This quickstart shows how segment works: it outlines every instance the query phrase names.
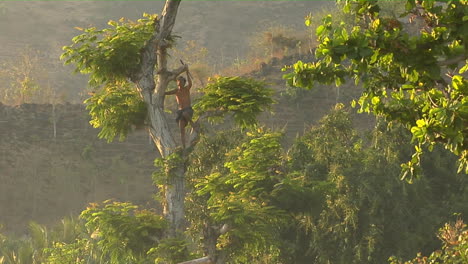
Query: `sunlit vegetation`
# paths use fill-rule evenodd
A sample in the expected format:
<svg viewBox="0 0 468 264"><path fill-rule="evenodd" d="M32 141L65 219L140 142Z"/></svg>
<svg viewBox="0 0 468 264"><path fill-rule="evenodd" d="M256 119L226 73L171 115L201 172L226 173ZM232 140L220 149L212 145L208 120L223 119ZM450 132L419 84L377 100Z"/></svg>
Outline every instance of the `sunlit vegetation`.
<svg viewBox="0 0 468 264"><path fill-rule="evenodd" d="M462 219L468 214L468 150L467 146L468 100L464 98L468 91L465 73L467 69L468 1L406 1L397 5L387 2L358 0L341 3L319 22L312 16L305 17L305 24L316 39L294 34L282 28L271 28L256 36L253 58L280 58L292 55L314 57L310 62L299 61L284 68L287 83L298 88L313 89L318 83L339 86L352 80L362 92L359 98L347 105L339 103L317 122L287 143L284 131L266 127L257 119L260 114L268 114L276 96L268 81L237 75L208 77L212 72L206 59L207 50L193 41L173 52L200 68L195 74L201 88L193 106L202 130L189 148L160 149L161 158L156 159L153 180L161 192L154 197L165 207L161 212L126 202L108 201L92 203L75 218L65 218L54 228L31 222L27 236L17 238L0 234L0 264L105 264L178 263L195 259L209 263L381 264L466 263L468 259L468 229ZM61 59L75 66L76 71L89 75L89 83L95 90L86 101L92 125L100 130L99 136L110 142L117 138L123 141L134 128L168 126L165 119L149 120L148 115L164 111L164 101L151 100L162 91L149 91L141 76L156 69L156 82L174 73L166 68L165 58L143 65L153 44L158 56L175 46L176 37L170 32L161 40L159 16L145 14L143 19L110 21L106 29L87 28L65 48ZM182 227L174 225L175 203L165 195L180 185L187 186L187 192L174 194L185 203ZM24 101L36 91L30 72L21 72L18 67L13 75L25 89L15 95ZM357 106L358 112L373 113L373 128L363 128L355 123L351 114ZM402 22L402 18L421 19L420 32L415 34ZM156 144L167 139L159 134L151 134ZM151 88L167 90L168 82ZM167 3L178 4L179 0L168 0ZM152 66L146 73L141 66ZM172 66L180 66L176 59ZM238 61L239 70L244 62Z"/></svg>
<svg viewBox="0 0 468 264"><path fill-rule="evenodd" d="M362 83L363 88L362 95L353 105L359 106L359 111L384 116L387 120L402 123L412 132L415 150L411 159L403 165L403 177L411 181L413 175L417 175L424 149L432 150L436 144L440 144L459 157L459 171L468 172L468 153L466 135L467 110L468 102L465 96L468 83L463 75L468 68L467 61L467 43L468 28L463 18L467 19L468 7L466 1L444 1L445 5L437 4L433 1L406 1L406 11L401 15L410 17L409 23L419 20L424 21L419 33L411 35L406 25L394 14L389 16L381 12L377 1L345 1L342 12L351 14L358 25L351 28L345 23L336 24L332 14L326 16L316 30L319 44L315 53L318 60L306 63L299 61L291 67L293 72L284 75L290 85L311 89L317 83L340 85L352 79L357 84ZM305 24L311 25L308 19Z"/></svg>

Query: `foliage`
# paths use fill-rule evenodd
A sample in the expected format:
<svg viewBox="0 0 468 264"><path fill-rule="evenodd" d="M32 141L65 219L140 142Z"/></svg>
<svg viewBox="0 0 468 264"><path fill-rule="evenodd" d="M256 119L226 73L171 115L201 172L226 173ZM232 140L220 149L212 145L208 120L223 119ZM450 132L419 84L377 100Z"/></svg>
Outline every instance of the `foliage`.
<svg viewBox="0 0 468 264"><path fill-rule="evenodd" d="M83 230L81 224L77 222L72 218L64 218L59 226L57 226L50 230L43 226L33 222L29 223L29 232L28 237L17 239L0 235L0 263L5 264L24 264L45 263L49 263L49 248L59 241L72 241L76 238L77 234ZM72 264L76 262L68 262Z"/></svg>
<svg viewBox="0 0 468 264"><path fill-rule="evenodd" d="M253 132L249 132L241 145L230 150L226 155L209 151L214 157L213 167L209 169L199 163L203 167L196 169L202 173L210 170L214 173L201 178L196 179L195 192L191 197L197 199L204 197L206 202L203 211L209 219L211 225L218 226L227 225L230 229L218 238L217 249L226 251L233 263L242 263L248 260L252 260L257 256L274 249L270 247L274 238L274 232L271 232L271 227L279 223L284 215L284 211L271 204L271 197L274 186L280 182L281 148L279 141L282 136L278 133L260 130ZM221 149L228 150L220 139L227 135L216 136L217 139L206 141L210 149ZM233 142L229 138L227 142Z"/></svg>
<svg viewBox="0 0 468 264"><path fill-rule="evenodd" d="M102 207L93 204L81 213L80 217L85 221L88 232L92 234L97 241L97 245L102 253L104 255L109 257L111 263L139 263L140 260L145 258L146 254L161 238L166 226L166 223L163 217L159 216L148 210L139 210L138 207L129 203L121 203L106 201Z"/></svg>
<svg viewBox="0 0 468 264"><path fill-rule="evenodd" d="M176 237L174 238L166 238L161 240L157 247L152 248L148 251L148 255L153 259L154 259L154 263L163 263L174 264L182 262L191 259L196 258L195 255L188 253L189 244L184 237Z"/></svg>
<svg viewBox="0 0 468 264"><path fill-rule="evenodd" d="M30 223L30 231L28 237L20 239L13 239L9 237L0 236L0 264L32 264L36 263L53 264L73 264L82 263L93 264L108 263L112 264L131 263L145 264L154 263L154 259L170 258L174 260L180 259L180 252L174 251L174 247L167 249L167 245L173 245L174 241L161 239L167 225L163 217L147 210L143 210L129 203L105 201L102 205L93 204L81 213L80 219L67 218L63 219L60 225L49 230L43 226L34 223ZM153 255L157 252L161 255Z"/></svg>
<svg viewBox="0 0 468 264"><path fill-rule="evenodd" d="M94 87L98 87L103 84L124 81L131 76L138 67L140 62L140 54L141 50L145 44L152 36L155 30L155 22L158 16L154 14L143 14L144 18L140 19L135 22L127 20L123 18L118 21L108 21L110 27L106 29L98 30L94 27L85 29L76 28L84 33L73 38L73 45L63 47L64 52L60 58L65 60L66 64L74 63L76 66L76 71L86 74L90 74L89 84Z"/></svg>
<svg viewBox="0 0 468 264"><path fill-rule="evenodd" d="M54 243L52 247L45 250L48 255L48 257L45 264L70 264L99 263L100 256L96 255L95 245L90 240L86 239L78 239L72 243L68 243L58 242Z"/></svg>
<svg viewBox="0 0 468 264"><path fill-rule="evenodd" d="M140 19L135 22L127 20L123 18L118 21L109 21L109 28L99 30L95 28L81 29L84 33L73 38L73 45L65 46L61 59L66 59L65 64L76 64L76 71L90 75L89 84L97 90L85 102L92 118L91 123L95 128L102 128L98 136L111 141L118 135L122 141L133 126L139 127L143 125L146 115L146 107L143 101L139 96L136 87L128 81L138 68L140 63L140 53L145 44L152 36L154 32L157 15L144 14L144 18Z"/></svg>
<svg viewBox="0 0 468 264"><path fill-rule="evenodd" d="M154 263L154 257L149 253L160 241L166 225L165 220L160 216L148 210L141 210L136 206L129 203L125 203L106 201L101 205L93 204L81 213L80 218L84 228L77 233L73 239L62 239L56 240L44 251L47 256L46 264L99 263L111 263L115 264L122 263Z"/></svg>
<svg viewBox="0 0 468 264"><path fill-rule="evenodd" d="M458 203L466 200L465 190L466 184L455 174L456 169L451 162L455 160L437 147L422 162L424 177L410 185L397 179L401 168L397 165L410 156L411 150L407 143L410 139L410 135L397 126L387 132L385 123L369 134L359 133L354 127L348 112L339 106L296 141L286 154L281 145L281 133L264 130L254 131L243 134L238 131L226 131L204 137L199 141L199 148L191 154L189 181L195 190L188 197L188 216L192 225L191 233L197 241L203 229L203 237L200 242L206 243L210 236L210 230L218 230L224 225L229 227L228 232L216 238L217 248L220 254L228 254L227 261L231 263L242 263L248 260L252 263L381 263L388 259L390 252L400 257L408 257L418 250L426 251L435 247L437 242L426 237L453 212L467 212L466 203Z"/></svg>
<svg viewBox="0 0 468 264"><path fill-rule="evenodd" d="M429 257L423 256L420 252L417 257L412 260L403 262L399 261L394 257L389 258L390 264L428 264L433 263L456 264L468 263L468 229L466 224L460 219L453 224L445 224L445 226L439 230L438 235L439 238L443 243L442 249L433 252Z"/></svg>
<svg viewBox="0 0 468 264"><path fill-rule="evenodd" d="M44 70L44 61L40 59L40 55L37 50L27 49L20 54L20 59L9 61L3 64L0 70L0 78L7 86L1 88L0 95L0 100L8 104L39 103L50 103L50 87L47 87L46 83L50 81L47 76L47 74Z"/></svg>
<svg viewBox="0 0 468 264"><path fill-rule="evenodd" d="M31 245L28 241L21 240L13 241L9 241L4 237L1 242L0 255L1 255L0 259L0 263L5 264L30 264L34 263L33 252Z"/></svg>
<svg viewBox="0 0 468 264"><path fill-rule="evenodd" d="M227 174L229 170L223 165L226 161L226 154L241 143L245 136L242 132L236 129L233 129L202 135L195 149L190 156L190 164L187 175L189 187L194 190L196 185L201 186L202 182L206 182L205 176L210 175L214 173ZM206 205L210 195L201 195L194 192L190 192L187 197L187 218L190 222L190 228L192 235L196 236L204 227L209 218L210 210Z"/></svg>
<svg viewBox="0 0 468 264"><path fill-rule="evenodd" d="M133 84L126 82L120 83L110 83L108 84L85 101L91 117L90 123L96 128L102 128L98 135L98 136L105 139L110 143L118 134L120 140L123 141L126 137L129 131L133 128L137 128L143 126L147 115L147 107L139 95Z"/></svg>
<svg viewBox="0 0 468 264"><path fill-rule="evenodd" d="M388 257L389 252L399 256L409 256L417 250L432 248L435 244L434 239L422 238L428 235L428 231L441 224L453 212L467 209L465 205L451 205L463 196L464 190L457 189L463 181L455 176L456 167L447 165L448 170L444 172L436 170L423 164L424 179L420 179L409 185L400 181L397 177L400 169L398 163L407 158L411 150L407 145L409 135L397 127L386 132L385 125L381 125L370 134L364 136L354 129L349 114L339 107L322 119L318 125L312 128L301 138L297 140L289 153L291 170L303 176L303 180L318 187L321 185L328 189L320 213L297 215L303 228L309 232L302 234L303 239L309 242L309 247L302 248L302 263L310 263L312 259L320 263L383 263ZM441 151L437 149L428 156L432 159L427 164L436 162L435 155ZM445 185L435 179L439 177L444 178ZM445 160L450 159L446 154L442 154ZM448 189L440 190L441 186L447 186ZM449 198L455 192L457 197Z"/></svg>
<svg viewBox="0 0 468 264"><path fill-rule="evenodd" d="M270 89L265 87L265 83L250 78L234 77L216 77L211 79L209 83L206 87L201 89L203 95L200 99L194 106L197 112L205 113L210 112L209 120L214 121L219 121L228 113L232 113L235 123L243 128L251 127L257 124L256 116L260 113L269 109L271 105L274 101L271 97L274 92Z"/></svg>
<svg viewBox="0 0 468 264"><path fill-rule="evenodd" d="M175 152L173 153L167 157L163 158L157 158L154 163L155 167L159 169L153 173L153 182L157 185L162 185L167 184L167 178L170 177L171 171L177 168L178 168L179 165L185 161L183 159L179 152Z"/></svg>
<svg viewBox="0 0 468 264"><path fill-rule="evenodd" d="M351 78L363 85L363 93L358 102L361 112L371 112L379 116L384 116L387 120L400 122L412 132L415 146L415 153L409 162L403 165L404 175L416 173L421 160L424 145L431 150L436 143L440 143L459 157L460 170L468 171L468 153L466 136L467 110L468 102L465 97L468 85L466 80L462 75L467 69L466 63L468 27L465 21L468 16L468 1L449 1L441 6L430 0L420 1L408 0L406 6L406 14L413 20L423 20L424 24L419 34L409 35L403 23L397 18L381 15L378 1L345 1L343 11L354 15L359 24L349 30L345 23L334 24L331 15L326 16L316 30L319 45L315 53L318 61L307 63L299 61L291 67L293 71L284 76L290 85L311 89L316 82L328 84L334 83L338 86ZM458 62L464 62L461 68L457 68Z"/></svg>
<svg viewBox="0 0 468 264"><path fill-rule="evenodd" d="M237 131L227 131L204 137L199 143L204 152L196 151L191 155L190 178L195 191L189 197L189 217L193 222L193 235L197 235L197 230L204 230L204 242L210 239L211 230L220 230L224 225L228 231L215 238L218 250L225 255L230 263L244 263L248 261L252 263L296 263L309 241L300 239L304 231L294 215L315 214L321 210L324 194L330 189L324 184L307 183L296 173L289 173L286 164L285 154L281 145L282 133L261 129L243 135Z"/></svg>
<svg viewBox="0 0 468 264"><path fill-rule="evenodd" d="M98 253L95 246L86 234L86 228L81 220L73 218L63 218L61 224L48 232L47 236L50 236L49 241L49 245L43 249L43 254L47 257L43 263L52 264L96 263L99 258Z"/></svg>
<svg viewBox="0 0 468 264"><path fill-rule="evenodd" d="M185 162L180 152L175 152L164 158L159 158L155 159L154 164L156 168L152 175L152 179L155 186L157 187L158 191L153 197L164 206L165 202L164 198L166 194L165 192L166 190L165 186L169 184L171 177L174 177L174 171Z"/></svg>

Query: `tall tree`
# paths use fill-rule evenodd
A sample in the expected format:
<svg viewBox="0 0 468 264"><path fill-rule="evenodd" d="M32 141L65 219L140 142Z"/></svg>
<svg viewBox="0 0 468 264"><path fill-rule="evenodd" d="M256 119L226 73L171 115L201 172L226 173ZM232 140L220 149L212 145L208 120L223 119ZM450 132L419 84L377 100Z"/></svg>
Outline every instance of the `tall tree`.
<svg viewBox="0 0 468 264"><path fill-rule="evenodd" d="M102 128L100 136L106 138L110 141L118 134L124 138L129 129L129 124L136 124L147 119L147 126L150 134L162 157L167 157L177 152L177 145L170 131L164 112L165 91L169 82L175 79L178 75L187 70L187 66L182 66L177 69L169 70L167 66L168 50L173 43L172 30L174 26L178 8L181 0L167 0L161 16L149 15L135 22L123 20L109 22L110 28L101 30L94 28L85 29L83 34L73 38L74 45L64 47L62 58L67 58L66 63L75 63L77 70L83 73L90 73L90 85L96 88L96 92L87 102L93 119L91 124ZM170 232L172 237L183 226L184 212L183 204L185 189L183 177L184 173L184 166L180 165L173 169L165 192L167 201L165 209L166 215L171 225ZM107 105L101 102L108 100Z"/></svg>
<svg viewBox="0 0 468 264"><path fill-rule="evenodd" d="M67 63L76 63L78 71L90 73L90 84L100 90L88 100L95 127L100 125L103 129L100 135L110 140L118 134L124 137L129 128L128 124L134 124L138 119L141 123L146 117L148 130L154 142L162 157L166 158L178 152L177 144L170 130L164 112L164 106L165 92L169 82L175 79L178 75L187 70L186 65L170 71L167 66L168 55L167 51L173 43L172 30L175 24L177 13L181 0L167 0L162 13L160 17L148 15L146 19L142 19L137 22L128 22L124 20L108 22L112 28L101 30L95 28L85 29L85 33L73 39L74 45L64 48L63 58L68 58ZM184 162L180 162L169 171L164 191L165 195L164 212L169 223L168 236L174 238L184 225L185 171ZM106 115L109 110L117 115L126 117L116 118ZM107 98L112 98L108 105L98 104ZM135 89L143 102L135 98ZM140 118L134 118L140 114Z"/></svg>
<svg viewBox="0 0 468 264"><path fill-rule="evenodd" d="M174 37L172 31L181 0L167 0L161 16L145 14L146 17L135 22L124 19L109 22L109 28L99 30L95 28L79 29L85 32L73 38L73 44L65 47L62 57L68 63L74 63L78 72L90 74L89 84L96 90L86 102L92 118L91 125L101 128L99 136L111 142L118 134L122 141L133 126L147 126L150 134L162 158L162 171L159 175L164 196L164 213L169 223L166 237L173 238L179 237L186 227L184 203L186 192L186 181L185 176L188 154L196 144L197 132L193 133L188 143L188 150L181 149L174 139L165 116L164 105L165 94L168 84L187 69L185 65L173 70L168 69L168 50L174 45ZM227 113L231 113L235 122L243 128L256 124L256 115L266 109L273 102L270 90L264 88L264 83L250 79L235 77L219 77L214 79L202 90L205 94L194 108L205 117L218 120ZM216 256L210 255L193 263L216 262Z"/></svg>

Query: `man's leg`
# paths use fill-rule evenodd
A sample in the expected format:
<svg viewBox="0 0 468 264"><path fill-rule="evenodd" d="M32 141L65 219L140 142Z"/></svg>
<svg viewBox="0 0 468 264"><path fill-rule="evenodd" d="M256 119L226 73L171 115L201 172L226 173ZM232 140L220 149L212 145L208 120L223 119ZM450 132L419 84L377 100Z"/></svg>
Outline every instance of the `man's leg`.
<svg viewBox="0 0 468 264"><path fill-rule="evenodd" d="M181 140L183 149L185 149L185 128L187 125L187 120L186 122L184 118L181 118L179 121L179 125L181 137Z"/></svg>
<svg viewBox="0 0 468 264"><path fill-rule="evenodd" d="M197 123L196 125L192 120L193 112L190 112L186 111L182 113L183 119L185 119L191 126L195 131L198 131Z"/></svg>

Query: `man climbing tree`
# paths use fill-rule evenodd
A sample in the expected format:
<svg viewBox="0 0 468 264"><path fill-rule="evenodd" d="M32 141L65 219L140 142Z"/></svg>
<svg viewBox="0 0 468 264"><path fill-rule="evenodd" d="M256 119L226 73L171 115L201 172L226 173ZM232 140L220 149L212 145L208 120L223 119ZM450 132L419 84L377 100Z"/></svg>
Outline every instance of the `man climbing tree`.
<svg viewBox="0 0 468 264"><path fill-rule="evenodd" d="M193 129L196 129L193 120L192 122L193 110L191 106L190 90L192 86L192 80L189 72L188 67L186 64L187 70L186 72L187 76L187 80L182 76L177 77L177 84L178 88L164 93L167 95L175 95L177 101L178 107L176 121L178 124L180 129L181 139L183 149L185 149L186 144L185 133L185 129L189 122Z"/></svg>

